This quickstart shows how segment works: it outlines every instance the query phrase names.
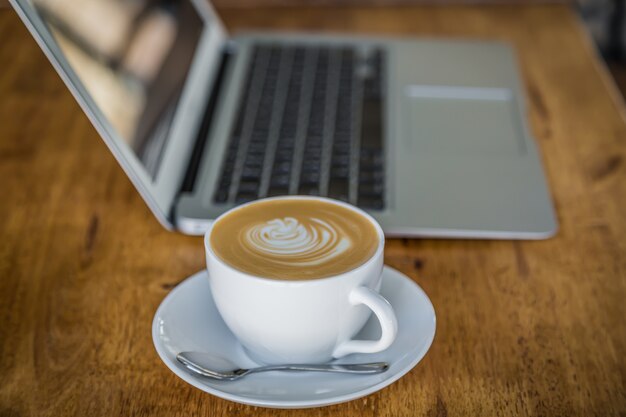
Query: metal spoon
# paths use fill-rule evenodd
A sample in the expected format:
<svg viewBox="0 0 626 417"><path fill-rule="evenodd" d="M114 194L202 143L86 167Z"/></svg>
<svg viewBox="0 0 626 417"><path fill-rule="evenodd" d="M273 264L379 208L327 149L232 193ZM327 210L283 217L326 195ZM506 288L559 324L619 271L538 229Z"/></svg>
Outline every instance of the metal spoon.
<svg viewBox="0 0 626 417"><path fill-rule="evenodd" d="M389 364L385 362L354 364L297 364L271 365L248 369L242 369L237 367L237 365L223 358L200 352L182 352L177 355L177 360L194 373L217 380L226 380L230 381L238 379L249 374L268 371L308 371L341 373L360 374L375 374L384 372L389 368Z"/></svg>

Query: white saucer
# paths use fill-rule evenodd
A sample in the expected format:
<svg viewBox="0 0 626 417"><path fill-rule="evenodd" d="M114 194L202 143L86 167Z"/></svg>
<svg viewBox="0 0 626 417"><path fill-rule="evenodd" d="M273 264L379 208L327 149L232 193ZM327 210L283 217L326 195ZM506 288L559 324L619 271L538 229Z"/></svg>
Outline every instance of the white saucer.
<svg viewBox="0 0 626 417"><path fill-rule="evenodd" d="M173 289L163 301L155 314L152 329L153 341L158 354L169 369L186 382L206 392L228 400L251 405L276 408L300 408L324 406L344 402L362 397L377 391L391 384L408 372L424 357L434 339L436 324L435 312L430 300L420 287L402 273L389 267L384 267L381 293L392 305L397 316L399 328L397 338L387 350L374 354L353 354L341 359L336 363L350 363L386 361L390 363L390 369L381 375L348 375L311 372L303 373L271 372L251 375L236 381L216 381L190 374L174 357L181 351L202 351L226 358L242 367L256 366L226 326L215 307L211 294L206 270L198 272ZM379 323L372 317L359 334L359 338L377 338L380 331Z"/></svg>

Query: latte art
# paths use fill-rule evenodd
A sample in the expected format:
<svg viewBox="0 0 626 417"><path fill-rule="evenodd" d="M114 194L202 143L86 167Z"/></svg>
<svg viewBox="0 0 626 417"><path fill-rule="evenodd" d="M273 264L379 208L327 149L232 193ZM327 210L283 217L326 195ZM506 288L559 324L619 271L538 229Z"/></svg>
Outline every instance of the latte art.
<svg viewBox="0 0 626 417"><path fill-rule="evenodd" d="M242 248L252 252L260 252L273 257L276 262L285 264L316 265L326 262L348 250L353 244L347 236L339 236L337 231L330 223L314 218L305 223L300 222L295 218L287 217L282 219L274 219L251 227L243 236Z"/></svg>
<svg viewBox="0 0 626 417"><path fill-rule="evenodd" d="M286 280L308 280L335 276L354 269L371 259L381 244L381 236L371 220L359 212L330 200L315 199L303 197L261 200L233 210L216 221L210 232L210 246L217 258L234 268L257 277Z"/></svg>

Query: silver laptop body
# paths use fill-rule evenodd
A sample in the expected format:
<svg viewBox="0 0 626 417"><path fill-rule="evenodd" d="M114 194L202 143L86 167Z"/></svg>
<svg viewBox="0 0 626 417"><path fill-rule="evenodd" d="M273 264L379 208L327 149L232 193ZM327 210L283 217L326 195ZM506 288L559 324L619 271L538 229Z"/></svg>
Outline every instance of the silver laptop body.
<svg viewBox="0 0 626 417"><path fill-rule="evenodd" d="M78 8L63 0L11 0L12 4L162 226L189 234L202 234L214 218L235 205L253 199L282 194L313 194L339 198L364 208L378 220L388 236L541 239L553 235L558 227L539 158L526 121L523 89L512 49L502 43L454 40L378 38L294 33L243 33L230 37L209 3L202 0L160 1L91 0Z"/></svg>

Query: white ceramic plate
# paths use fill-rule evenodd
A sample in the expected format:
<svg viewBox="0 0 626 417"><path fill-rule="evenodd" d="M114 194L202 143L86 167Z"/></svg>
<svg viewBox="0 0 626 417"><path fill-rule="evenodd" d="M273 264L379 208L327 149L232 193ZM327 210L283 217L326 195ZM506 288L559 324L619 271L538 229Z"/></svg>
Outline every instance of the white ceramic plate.
<svg viewBox="0 0 626 417"><path fill-rule="evenodd" d="M391 367L385 373L374 375L348 375L312 372L302 373L274 372L254 374L235 381L217 381L191 374L176 359L176 354L182 351L201 351L225 358L243 367L259 366L248 357L221 318L213 302L209 285L207 271L201 271L188 278L172 290L162 302L155 315L152 328L153 341L158 354L169 369L186 382L206 392L228 400L251 405L276 408L302 408L323 406L344 402L362 397L377 391L393 383L412 369L426 354L435 336L436 318L432 303L420 287L402 273L389 267L384 267L381 293L392 305L397 316L399 328L397 338L387 350L373 354L353 354L341 359L336 363L389 362ZM378 339L381 328L373 316L359 333L358 338Z"/></svg>

